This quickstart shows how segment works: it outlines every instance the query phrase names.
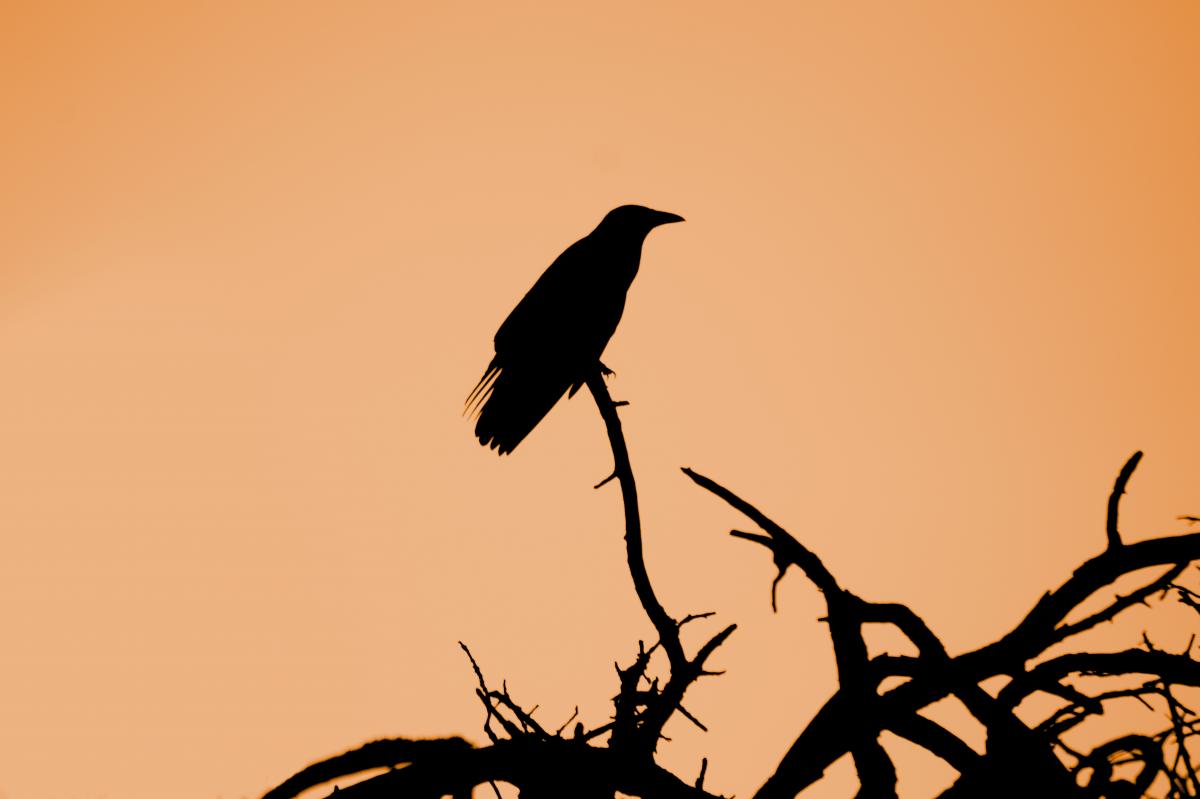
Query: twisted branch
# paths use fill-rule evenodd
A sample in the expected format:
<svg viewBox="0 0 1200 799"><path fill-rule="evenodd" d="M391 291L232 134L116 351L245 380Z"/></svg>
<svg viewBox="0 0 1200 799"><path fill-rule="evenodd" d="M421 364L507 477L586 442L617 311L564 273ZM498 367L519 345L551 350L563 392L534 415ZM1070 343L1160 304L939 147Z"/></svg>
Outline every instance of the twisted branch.
<svg viewBox="0 0 1200 799"><path fill-rule="evenodd" d="M1190 563L1200 558L1200 533L1124 544L1117 526L1120 498L1143 454L1136 452L1123 466L1109 499L1106 529L1109 545L1103 553L1083 563L1059 589L1045 594L1013 630L991 645L951 658L938 638L915 613L904 605L866 602L841 586L818 557L755 507L711 479L684 468L689 477L755 522L766 534L733 531L733 536L760 544L771 551L778 570L771 593L789 565L796 565L825 596L829 607L829 629L838 663L840 688L810 722L756 795L760 799L794 796L819 779L835 760L849 752L858 763L863 796L886 796L894 775L864 772L864 740L888 729L928 749L964 773L958 787L945 797L985 796L1020 785L1039 786L1062 797L1077 795L1072 777L1050 751L1048 732L1102 710L1100 698L1091 701L1060 681L1072 673L1107 675L1146 673L1175 684L1196 685L1200 680L1200 666L1187 655L1140 650L1117 653L1083 653L1060 656L1026 672L1025 664L1058 642L1113 619L1127 609L1173 587L1186 599L1193 594L1174 583ZM918 710L952 694L988 729L988 755L979 758L951 734L917 715ZM1012 712L1023 697L1035 690L1067 695L1079 712L1032 730ZM1071 624L1064 619L1086 599L1124 575L1152 566L1169 567L1131 594L1115 597L1107 607ZM918 647L918 657L883 655L869 660L861 636L862 623L892 623ZM1000 674L1014 677L998 699L985 692L979 683ZM880 695L877 690L881 678L894 675L910 677L907 682ZM1176 725L1175 736L1192 735L1191 727Z"/></svg>

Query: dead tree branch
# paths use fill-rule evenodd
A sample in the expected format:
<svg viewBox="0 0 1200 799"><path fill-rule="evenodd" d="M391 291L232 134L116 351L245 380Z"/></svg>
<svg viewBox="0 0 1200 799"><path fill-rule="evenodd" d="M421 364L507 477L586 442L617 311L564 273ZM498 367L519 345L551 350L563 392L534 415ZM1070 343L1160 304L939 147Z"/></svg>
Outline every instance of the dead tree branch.
<svg viewBox="0 0 1200 799"><path fill-rule="evenodd" d="M1125 676L1138 673L1151 675L1161 684L1198 685L1200 666L1186 653L1172 654L1153 649L1108 653L1074 653L1053 658L1027 670L1026 663L1039 657L1051 646L1119 616L1124 611L1174 587L1185 601L1195 593L1174 584L1190 563L1200 558L1200 535L1192 534L1124 544L1118 529L1119 502L1142 455L1138 451L1123 466L1109 499L1106 526L1108 545L1103 553L1085 562L1061 587L1043 596L1013 630L992 644L953 658L919 615L900 603L869 603L841 586L817 556L751 504L709 478L685 468L687 476L756 523L766 535L733 530L732 535L767 547L779 571L771 591L788 567L795 564L827 598L829 629L838 666L839 688L807 726L756 795L757 799L795 796L819 779L834 761L848 753L854 757L863 787L860 796L885 796L895 773L864 772L863 740L887 729L922 746L959 770L963 777L947 796L999 796L1028 788L1063 797L1081 795L1075 779L1080 768L1093 769L1088 795L1102 796L1107 777L1096 768L1093 756L1082 756L1073 771L1052 755L1051 744L1062 745L1058 736L1087 716L1102 712L1103 702L1118 697L1117 691L1092 699L1061 681L1072 675ZM977 756L955 736L917 714L923 707L953 694L987 728L987 755ZM1081 620L1066 624L1066 617L1090 597L1124 575L1153 566L1167 566L1159 576ZM869 659L862 643L861 624L892 623L918 648L918 657L884 655ZM1032 729L1013 714L1015 707L1034 690L1066 697L1074 709ZM1155 741L1174 735L1184 750L1184 738L1194 734L1193 718L1178 710L1180 721ZM1164 767L1139 739L1133 758L1145 763L1150 779ZM981 682L1000 675L1011 676L1010 684L995 699L982 688ZM908 676L908 682L880 694L879 681L887 676ZM1190 779L1188 768L1179 768L1175 779ZM1121 693L1143 699L1146 689Z"/></svg>
<svg viewBox="0 0 1200 799"><path fill-rule="evenodd" d="M1136 451L1126 462L1119 473L1109 498L1106 522L1107 541L1110 548L1116 548L1121 546L1122 542L1118 528L1119 504L1121 498L1134 471L1143 457L1142 451Z"/></svg>
<svg viewBox="0 0 1200 799"><path fill-rule="evenodd" d="M616 700L617 708L611 743L616 748L630 746L642 756L652 757L667 721L680 709L685 692L699 677L714 674L704 668L708 659L737 627L730 624L707 641L690 660L686 654L680 637L680 627L697 617L689 616L678 622L668 614L654 593L645 565L636 485L617 408L626 403L613 402L601 371L597 369L586 382L605 425L614 459L614 473L622 491L626 531L625 536L628 563L638 598L659 636L659 641L668 657L671 675L660 692L653 689L645 696L634 696L637 679L628 686L623 678L621 693ZM634 666L636 677L641 678L648 665L648 658L639 657ZM640 714L635 711L639 705L645 708Z"/></svg>
<svg viewBox="0 0 1200 799"><path fill-rule="evenodd" d="M1007 634L978 649L953 656L926 621L904 603L868 601L842 584L816 553L749 502L713 480L686 468L685 475L747 517L762 532L733 530L730 535L768 549L778 572L770 585L772 610L776 608L776 588L793 565L823 594L839 687L801 731L755 799L790 799L820 780L831 764L849 754L861 785L856 799L898 799L896 766L880 739L888 731L918 745L956 769L961 777L940 799L999 799L1021 794L1066 799L1131 799L1166 783L1166 799L1196 799L1200 785L1192 758L1200 728L1200 718L1176 693L1200 687L1200 663L1192 655L1192 642L1181 652L1162 651L1143 634L1142 647L1113 652L1049 652L1050 648L1116 619L1131 608L1172 597L1200 612L1200 592L1177 582L1200 557L1200 532L1125 543L1118 527L1120 502L1143 455L1139 450L1121 468L1107 502L1105 550L1081 564L1057 589L1045 593ZM708 760L691 786L654 761L668 721L677 714L703 730L707 727L682 705L686 692L701 677L717 674L706 663L737 627L731 624L710 637L689 657L681 637L682 627L711 613L671 617L655 593L645 563L637 488L618 411L604 380L605 369L599 364L586 381L604 424L614 460L613 473L596 487L617 480L622 493L627 561L637 598L658 635L655 643L640 642L630 665L620 668L611 721L588 730L578 719L578 708L561 726L543 725L513 698L506 683L491 689L471 652L462 643L476 678L489 745L478 748L460 738L379 740L307 767L266 794L263 799L290 799L313 787L351 776L360 781L336 791L339 799L468 798L476 786L505 782L518 787L522 799L549 799L569 794L580 799L612 799L618 793L648 799L721 799L703 790ZM1068 745L1062 736L1121 700L1138 700L1169 723L1157 733L1120 736L1090 749ZM956 699L987 730L985 750L979 753L954 732L920 713L947 696ZM891 625L915 646L917 655L871 654L864 631L871 624ZM1099 610L1068 623L1084 602L1128 574L1160 568L1131 592L1109 598ZM1063 703L1030 726L1016 713L1033 694L1050 695ZM1081 678L1127 678L1106 691ZM984 682L996 677L1009 678L1001 690L985 689ZM660 649L666 659L666 676L656 673ZM884 679L903 677L903 683L883 691ZM1141 683L1129 688L1128 677L1143 675ZM387 772L362 779L360 775L380 768Z"/></svg>
<svg viewBox="0 0 1200 799"><path fill-rule="evenodd" d="M621 488L624 510L627 560L637 595L659 638L673 668L682 668L686 661L676 622L670 617L657 598L650 582L644 559L641 524L637 490L617 408L598 369L587 380L586 385L592 394L605 425L614 459L614 474Z"/></svg>

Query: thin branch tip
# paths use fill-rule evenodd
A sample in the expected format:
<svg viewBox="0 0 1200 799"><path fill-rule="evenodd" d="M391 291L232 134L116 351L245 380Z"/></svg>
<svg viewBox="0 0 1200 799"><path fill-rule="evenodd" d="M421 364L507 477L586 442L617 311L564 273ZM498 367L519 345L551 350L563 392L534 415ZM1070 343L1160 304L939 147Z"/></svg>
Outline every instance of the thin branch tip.
<svg viewBox="0 0 1200 799"><path fill-rule="evenodd" d="M605 485L612 481L618 477L618 473L614 470L615 471L592 487L595 489L599 489Z"/></svg>
<svg viewBox="0 0 1200 799"><path fill-rule="evenodd" d="M1133 453L1122 467L1114 484L1108 503L1106 522L1106 532L1108 547L1113 550L1120 548L1123 544L1118 527L1119 506L1122 495L1126 493L1128 483L1141 460L1144 453L1139 449Z"/></svg>

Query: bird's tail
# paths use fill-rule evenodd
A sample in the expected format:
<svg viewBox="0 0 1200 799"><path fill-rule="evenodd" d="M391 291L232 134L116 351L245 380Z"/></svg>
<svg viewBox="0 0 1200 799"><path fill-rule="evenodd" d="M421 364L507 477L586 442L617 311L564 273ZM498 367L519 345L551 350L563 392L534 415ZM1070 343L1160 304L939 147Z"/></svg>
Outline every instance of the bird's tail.
<svg viewBox="0 0 1200 799"><path fill-rule="evenodd" d="M493 362L480 385L473 394L475 403L481 405L475 433L481 444L497 450L500 455L510 453L549 412L566 391L571 381L540 366L506 365L501 369Z"/></svg>
<svg viewBox="0 0 1200 799"><path fill-rule="evenodd" d="M475 414L493 391L495 382L500 370L498 359L494 357L488 366L480 380L468 396L464 405L464 415Z"/></svg>

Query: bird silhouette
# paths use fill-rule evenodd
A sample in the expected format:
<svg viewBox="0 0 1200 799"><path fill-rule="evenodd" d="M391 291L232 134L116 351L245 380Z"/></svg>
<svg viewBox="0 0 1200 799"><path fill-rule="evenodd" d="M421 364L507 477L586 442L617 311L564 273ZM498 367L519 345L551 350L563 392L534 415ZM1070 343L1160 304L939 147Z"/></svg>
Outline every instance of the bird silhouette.
<svg viewBox="0 0 1200 799"><path fill-rule="evenodd" d="M681 216L636 205L624 205L610 211L592 232L566 249L544 272L500 326L494 338L495 355L466 401L467 411L480 410L474 433L481 444L504 454L511 453L567 391L571 397L596 370L608 371L599 360L623 313L627 292L638 270L643 242L653 227L684 220Z"/></svg>

